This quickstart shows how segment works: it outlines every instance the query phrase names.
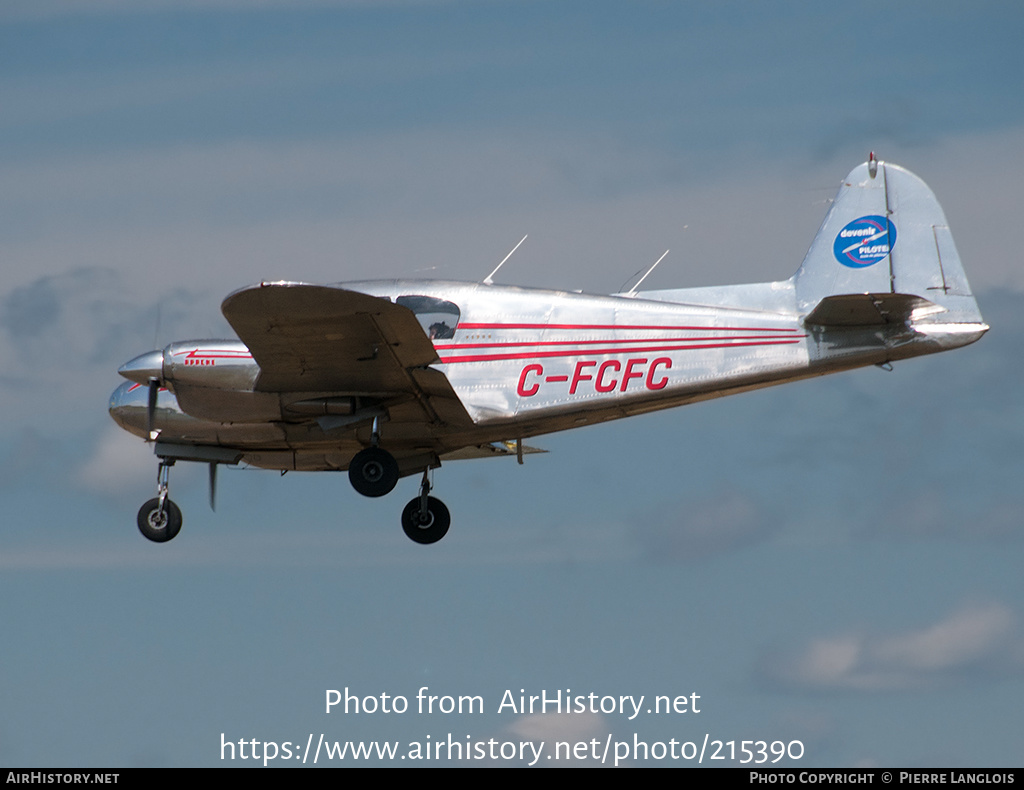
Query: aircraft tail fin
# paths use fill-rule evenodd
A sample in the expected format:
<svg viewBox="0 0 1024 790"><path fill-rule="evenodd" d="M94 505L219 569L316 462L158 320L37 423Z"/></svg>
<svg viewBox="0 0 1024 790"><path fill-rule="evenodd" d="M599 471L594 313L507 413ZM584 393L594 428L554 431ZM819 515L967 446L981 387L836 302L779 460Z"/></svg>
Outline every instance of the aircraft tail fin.
<svg viewBox="0 0 1024 790"><path fill-rule="evenodd" d="M794 280L798 308L809 323L832 326L876 323L880 313L885 321L917 319L948 324L984 326L941 206L928 186L915 175L898 166L874 160L855 168L845 179ZM858 314L872 320L859 321Z"/></svg>

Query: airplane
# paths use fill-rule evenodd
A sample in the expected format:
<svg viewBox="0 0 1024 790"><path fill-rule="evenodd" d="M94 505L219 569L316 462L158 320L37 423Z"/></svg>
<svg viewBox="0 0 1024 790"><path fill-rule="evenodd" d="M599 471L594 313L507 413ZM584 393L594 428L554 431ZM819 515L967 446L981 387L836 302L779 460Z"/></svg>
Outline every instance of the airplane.
<svg viewBox="0 0 1024 790"><path fill-rule="evenodd" d="M390 280L323 285L266 281L229 294L221 310L239 339L181 341L136 357L117 370L127 381L113 392L108 409L119 426L151 443L158 461L157 494L140 508L136 522L143 536L158 543L174 539L182 525L181 509L168 497L170 467L178 461L209 463L211 507L219 463L289 471L347 471L353 489L367 497L385 496L406 476L422 474L419 495L406 504L400 519L405 534L420 545L444 538L452 520L445 504L431 495L430 472L447 460L512 456L541 452L523 443L531 437L869 365L889 368L894 361L969 345L987 332L942 210L930 188L911 172L872 155L841 182L837 195L796 274L785 281L684 289L638 291L601 295L494 285L491 274L481 282Z"/></svg>

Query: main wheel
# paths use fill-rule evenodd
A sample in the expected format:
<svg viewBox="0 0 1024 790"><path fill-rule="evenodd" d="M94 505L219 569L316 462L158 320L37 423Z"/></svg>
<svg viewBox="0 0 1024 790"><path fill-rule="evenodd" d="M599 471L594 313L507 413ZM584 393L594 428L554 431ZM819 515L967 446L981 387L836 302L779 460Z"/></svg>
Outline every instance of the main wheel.
<svg viewBox="0 0 1024 790"><path fill-rule="evenodd" d="M421 513L419 496L409 502L403 511L401 519L404 532L412 540L421 544L432 544L442 539L446 534L450 525L450 512L443 502L433 497L427 496L427 509L425 513Z"/></svg>
<svg viewBox="0 0 1024 790"><path fill-rule="evenodd" d="M397 462L390 453L377 447L370 447L361 451L354 456L348 469L350 482L357 492L368 497L378 497L386 495L393 490L399 479L399 470Z"/></svg>
<svg viewBox="0 0 1024 790"><path fill-rule="evenodd" d="M137 524L140 531L147 539L156 542L166 542L174 538L180 531L182 524L182 514L177 505L169 499L165 499L162 514L159 510L159 499L155 498L146 502L138 511Z"/></svg>

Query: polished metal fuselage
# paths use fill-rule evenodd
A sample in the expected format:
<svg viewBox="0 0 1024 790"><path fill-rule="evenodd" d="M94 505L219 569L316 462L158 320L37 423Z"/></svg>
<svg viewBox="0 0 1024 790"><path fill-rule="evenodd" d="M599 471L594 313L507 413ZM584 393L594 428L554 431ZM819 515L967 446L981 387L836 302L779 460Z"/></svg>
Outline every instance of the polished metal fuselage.
<svg viewBox="0 0 1024 790"><path fill-rule="evenodd" d="M402 304L401 297L430 297L458 307L455 331L432 339L438 359L430 366L444 374L470 419L462 421L426 420L415 398L364 390L264 392L255 387L261 370L244 344L236 339L179 342L149 356L140 373L113 392L110 413L123 428L147 436L146 381L150 373L161 380L154 425L164 445L229 447L238 451L243 462L276 469L345 469L354 454L370 443L371 426L377 417L382 446L395 455L406 474L423 467L425 458L441 458L468 448L543 434L671 407L797 379L939 351L973 342L988 328L979 322L951 320L922 311L906 320L865 327L824 327L807 324L793 278L781 282L603 296L474 283L404 280L350 283L338 286Z"/></svg>

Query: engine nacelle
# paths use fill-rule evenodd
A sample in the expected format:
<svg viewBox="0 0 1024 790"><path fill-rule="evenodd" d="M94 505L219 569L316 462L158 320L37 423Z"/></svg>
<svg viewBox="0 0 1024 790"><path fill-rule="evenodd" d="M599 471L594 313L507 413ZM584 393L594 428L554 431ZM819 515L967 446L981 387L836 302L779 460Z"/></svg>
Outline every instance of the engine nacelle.
<svg viewBox="0 0 1024 790"><path fill-rule="evenodd" d="M255 386L260 370L247 346L239 340L194 340L173 343L161 351L154 351L138 356L121 367L118 373L140 385L146 385L154 378L174 395L175 401L182 413L201 420L219 423L255 423L285 420L299 420L327 416L350 416L358 410L358 398L326 392L286 393L256 391Z"/></svg>
<svg viewBox="0 0 1024 790"><path fill-rule="evenodd" d="M245 344L237 340L202 340L172 343L163 350L162 381L175 391L178 384L211 388L222 390L252 391L260 369Z"/></svg>

